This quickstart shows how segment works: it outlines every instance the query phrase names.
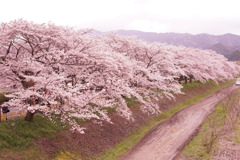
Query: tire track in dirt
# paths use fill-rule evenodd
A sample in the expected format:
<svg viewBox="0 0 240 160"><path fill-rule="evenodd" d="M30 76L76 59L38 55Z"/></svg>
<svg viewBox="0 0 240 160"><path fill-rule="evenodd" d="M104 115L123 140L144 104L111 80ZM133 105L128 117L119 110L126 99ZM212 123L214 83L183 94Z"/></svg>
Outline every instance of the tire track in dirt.
<svg viewBox="0 0 240 160"><path fill-rule="evenodd" d="M231 85L207 97L193 105L190 106L180 111L170 118L165 121L166 122L161 123L154 128L139 141L128 153L121 158L121 160L171 160L175 158L180 153L182 149L193 137L197 132L198 128L208 115L213 112L216 104L230 94L233 90L237 88L235 85Z"/></svg>

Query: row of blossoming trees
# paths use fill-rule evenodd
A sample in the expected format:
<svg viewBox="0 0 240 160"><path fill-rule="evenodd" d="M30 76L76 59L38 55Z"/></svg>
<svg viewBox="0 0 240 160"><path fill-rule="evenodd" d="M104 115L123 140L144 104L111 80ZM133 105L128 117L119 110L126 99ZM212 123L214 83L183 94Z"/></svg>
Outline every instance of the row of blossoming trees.
<svg viewBox="0 0 240 160"><path fill-rule="evenodd" d="M138 101L142 103L141 109L150 113L155 113L159 111L158 107L153 103L152 99L158 99L164 96L171 97L175 94L181 93L181 86L178 81L180 77L185 77L194 78L202 82L210 80L219 81L230 79L239 74L239 68L233 63L227 61L224 57L209 50L204 50L168 45L160 43L150 43L126 36L122 36L112 33L100 35L93 34L90 30L77 30L72 28L57 26L50 24L35 24L23 20L19 20L6 23L2 23L0 27L0 64L1 70L0 75L1 81L1 85L17 84L19 86L14 93L10 94L11 100L4 105L20 108L20 106L27 107L28 111L25 120L32 120L34 113L41 112L49 116L53 114L60 114L62 120L71 124L73 128L82 131L82 129L74 122L72 117L91 119L90 118L110 121L106 108L109 107L114 107L118 113L131 120L131 113L125 101L126 97L136 97ZM56 103L59 107L53 107ZM33 103L32 100L37 101L37 103Z"/></svg>

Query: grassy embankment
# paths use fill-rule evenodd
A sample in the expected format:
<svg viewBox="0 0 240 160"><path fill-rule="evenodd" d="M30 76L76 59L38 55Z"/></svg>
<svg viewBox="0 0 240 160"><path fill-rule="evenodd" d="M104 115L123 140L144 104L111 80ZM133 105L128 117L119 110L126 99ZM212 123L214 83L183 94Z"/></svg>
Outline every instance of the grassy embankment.
<svg viewBox="0 0 240 160"><path fill-rule="evenodd" d="M66 129L59 121L55 124L40 116L36 116L33 123L26 122L21 118L16 119L5 122L0 124L0 149L1 153L8 153L0 155L0 160L5 159L9 157L15 157L21 159L36 159L36 155L41 154L41 152L38 148L37 144L34 143L34 140L43 137L51 138L54 139L56 133L60 131ZM217 85L212 82L207 83L212 85L212 88L208 88L207 91L202 94L184 101L180 104L176 106L169 109L153 119L144 127L137 130L130 136L112 149L108 151L102 156L98 159L107 160L113 160L127 152L134 144L138 141L152 128L157 124L172 116L174 114L180 110L196 102L210 94L234 82L230 81L219 85ZM73 156L77 159L81 159L74 156L74 153L70 153L62 151L59 151L56 155L54 159L57 160L66 160ZM189 90L195 90L193 89L198 86L202 86L206 85L196 82L195 82L184 85L183 91L186 92ZM133 99L128 99L128 105L135 105L137 102ZM5 100L5 98L0 94L0 99ZM42 156L37 159L47 159Z"/></svg>
<svg viewBox="0 0 240 160"><path fill-rule="evenodd" d="M131 135L113 148L105 152L102 156L97 159L100 160L114 160L118 158L123 155L135 145L143 136L155 126L173 115L179 111L187 107L188 106L193 104L207 96L221 89L222 88L234 83L235 79L227 82L220 85L214 84L214 82L207 82L210 83L215 87L209 88L204 93L194 97L186 100L176 106L172 107L169 109L165 111L158 116L148 122L145 127L141 128L137 130ZM192 83L184 84L183 92L187 92L190 88L190 90L202 84L198 82L196 82Z"/></svg>
<svg viewBox="0 0 240 160"><path fill-rule="evenodd" d="M18 159L36 159L36 155L40 154L38 147L33 143L33 139L34 140L41 137L52 138L52 140L55 136L55 133L61 130L65 129L65 125L56 119L56 123L55 124L51 122L45 118L39 115L38 115L34 117L34 121L35 122L31 123L24 121L22 117L5 121L1 123L0 124L0 160L4 160L9 158L10 157ZM3 93L0 93L0 105L5 101L9 100L7 99L9 98L5 97ZM41 158L42 157L37 158L40 160Z"/></svg>
<svg viewBox="0 0 240 160"><path fill-rule="evenodd" d="M26 121L25 121L21 118L13 119L15 120L9 120L5 122L0 123L0 149L1 153L6 153L0 155L0 159L4 159L10 157L18 157L22 159L34 159L37 157L34 157L38 151L37 147L33 142L33 140L42 137L54 138L54 133L64 128L59 124L61 123L55 124L54 124L41 116L35 116L34 119L34 123L30 123Z"/></svg>
<svg viewBox="0 0 240 160"><path fill-rule="evenodd" d="M193 139L184 149L182 155L182 156L193 159L206 159L210 160L214 153L219 147L219 143L220 138L232 132L235 132L234 136L232 137L232 141L235 141L236 143L240 143L240 139L239 106L239 101L240 89L238 89L230 94L230 95L223 100L216 106L215 110L206 120L201 126L199 129L199 133ZM231 138L231 136L229 137L227 138Z"/></svg>

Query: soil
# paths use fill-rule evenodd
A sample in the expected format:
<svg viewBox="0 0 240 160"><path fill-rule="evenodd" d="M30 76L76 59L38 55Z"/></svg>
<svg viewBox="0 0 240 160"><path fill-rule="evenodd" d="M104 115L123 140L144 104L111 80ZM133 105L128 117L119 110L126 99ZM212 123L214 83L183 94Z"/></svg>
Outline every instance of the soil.
<svg viewBox="0 0 240 160"><path fill-rule="evenodd" d="M180 152L183 147L190 141L197 132L198 128L208 115L213 112L216 104L232 92L237 86L231 85L214 94L210 95L199 102L180 111L170 118L164 122L160 124L151 130L140 142L136 144L134 148L121 158L121 160L170 160L175 159Z"/></svg>

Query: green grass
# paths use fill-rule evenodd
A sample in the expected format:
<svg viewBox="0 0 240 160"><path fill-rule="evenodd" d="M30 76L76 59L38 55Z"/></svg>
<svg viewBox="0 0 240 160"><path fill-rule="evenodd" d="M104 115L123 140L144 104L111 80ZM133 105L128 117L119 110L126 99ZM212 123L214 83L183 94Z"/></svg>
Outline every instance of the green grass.
<svg viewBox="0 0 240 160"><path fill-rule="evenodd" d="M103 111L104 110L109 114L117 112L116 111L116 107L103 107Z"/></svg>
<svg viewBox="0 0 240 160"><path fill-rule="evenodd" d="M235 80L232 80L225 83L223 83L220 85L216 85L215 87L208 90L204 93L198 96L186 100L180 104L176 106L171 108L157 116L146 124L145 127L138 129L131 135L113 148L107 151L100 157L98 157L98 160L114 160L118 158L123 155L135 145L139 140L143 138L143 136L155 126L173 115L179 111L198 101L211 94L217 91L222 88L227 86L235 82ZM195 83L191 86L197 86L201 84ZM214 82L208 82L212 84ZM188 85L188 88L192 87Z"/></svg>
<svg viewBox="0 0 240 160"><path fill-rule="evenodd" d="M86 119L73 117L73 121L74 119L76 123L80 125L89 121L91 120Z"/></svg>
<svg viewBox="0 0 240 160"><path fill-rule="evenodd" d="M208 154L207 147L208 146L209 146L210 137L212 132L211 130L213 129L217 132L216 135L219 134L220 134L219 129L221 129L223 127L227 114L226 109L221 105L223 104L219 104L216 108L215 112L212 113L201 126L200 131L197 136L195 136L191 142L186 146L183 152L184 155L189 158L193 158L195 160L206 159L210 159L214 146L215 148L217 144L217 140L213 142L213 147L209 153ZM213 127L213 123L214 121L214 125Z"/></svg>
<svg viewBox="0 0 240 160"><path fill-rule="evenodd" d="M76 156L79 155L77 153L73 153L66 151L63 152L62 150L61 152L59 152L55 158L52 160L82 160L80 156Z"/></svg>
<svg viewBox="0 0 240 160"><path fill-rule="evenodd" d="M234 129L235 136L233 137L233 141L237 143L240 143L240 122L238 119L237 123L235 131Z"/></svg>
<svg viewBox="0 0 240 160"><path fill-rule="evenodd" d="M129 107L139 104L139 102L138 102L136 97L132 97L130 98L126 97L124 98L126 102L128 107Z"/></svg>
<svg viewBox="0 0 240 160"><path fill-rule="evenodd" d="M234 131L233 142L238 143L240 143L240 115L237 119L237 121L235 125Z"/></svg>
<svg viewBox="0 0 240 160"><path fill-rule="evenodd" d="M202 83L198 81L193 81L192 83L182 84L183 88L181 89L186 89L196 87L202 85ZM209 81L211 82L207 82L209 83L213 83L213 81Z"/></svg>
<svg viewBox="0 0 240 160"><path fill-rule="evenodd" d="M1 150L2 151L0 152L5 154L1 154L0 157L1 157L0 160L49 160L41 155L41 151L40 149L35 146L37 145L31 145L31 147L29 147L26 149L17 151L9 149L5 149ZM39 156L40 155L42 156Z"/></svg>
<svg viewBox="0 0 240 160"><path fill-rule="evenodd" d="M50 121L47 119L39 115L35 115L37 116L34 116L34 122L28 122L24 120L21 118L17 118L13 120L9 120L5 122L0 123L0 150L2 149L21 150L28 147L32 144L33 140L42 137L54 138L54 134L58 131L63 129L62 125L60 124L55 124Z"/></svg>
<svg viewBox="0 0 240 160"><path fill-rule="evenodd" d="M195 160L206 159L210 160L214 150L214 148L216 148L218 144L218 139L220 135L221 137L223 126L225 125L225 121L230 111L231 106L228 105L231 105L238 104L239 97L238 96L237 92L233 92L230 96L230 100L229 97L226 98L215 107L215 111L209 116L208 117L201 126L199 132L188 145L184 148L183 155L187 157L187 158L191 158ZM210 143L209 144L212 135L214 135L217 137L213 142L211 146ZM240 134L238 134L238 137L235 137L235 140L240 142ZM235 131L240 133L240 128Z"/></svg>

